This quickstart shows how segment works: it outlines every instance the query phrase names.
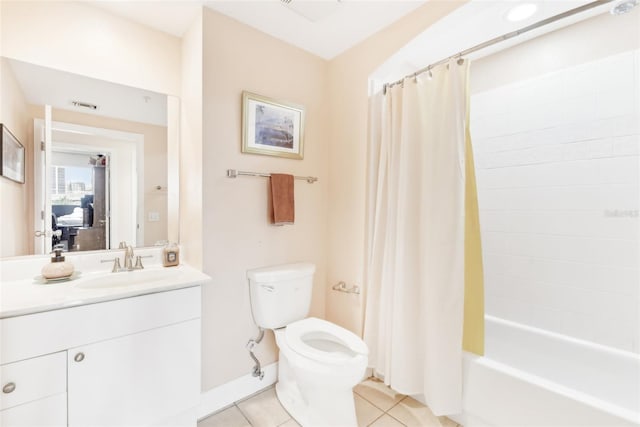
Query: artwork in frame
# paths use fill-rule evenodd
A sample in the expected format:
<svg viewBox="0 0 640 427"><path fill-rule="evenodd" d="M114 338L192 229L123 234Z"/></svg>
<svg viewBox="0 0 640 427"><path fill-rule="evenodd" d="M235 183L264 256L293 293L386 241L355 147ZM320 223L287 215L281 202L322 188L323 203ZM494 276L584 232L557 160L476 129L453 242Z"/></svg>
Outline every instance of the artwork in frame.
<svg viewBox="0 0 640 427"><path fill-rule="evenodd" d="M1 172L0 175L11 180L24 184L25 182L25 148L9 130L4 124L0 124L0 144L1 148L0 153Z"/></svg>
<svg viewBox="0 0 640 427"><path fill-rule="evenodd" d="M296 159L303 159L304 107L287 102L277 100L244 91L243 98L242 152L275 156Z"/></svg>

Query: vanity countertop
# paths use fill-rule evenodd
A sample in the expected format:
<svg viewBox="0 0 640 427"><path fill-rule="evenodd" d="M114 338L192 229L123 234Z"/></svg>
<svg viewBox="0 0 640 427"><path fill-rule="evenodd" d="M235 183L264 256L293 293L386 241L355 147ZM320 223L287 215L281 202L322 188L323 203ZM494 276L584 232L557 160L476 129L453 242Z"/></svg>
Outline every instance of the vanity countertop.
<svg viewBox="0 0 640 427"><path fill-rule="evenodd" d="M39 275L28 279L4 280L0 281L0 318L5 318L76 306L113 300L195 286L202 284L210 280L210 277L200 271L185 264L179 266L166 268L159 265L150 266L142 270L114 273L102 271L92 271L87 273L77 272L74 279L62 282L45 284ZM77 266L75 270L83 270Z"/></svg>

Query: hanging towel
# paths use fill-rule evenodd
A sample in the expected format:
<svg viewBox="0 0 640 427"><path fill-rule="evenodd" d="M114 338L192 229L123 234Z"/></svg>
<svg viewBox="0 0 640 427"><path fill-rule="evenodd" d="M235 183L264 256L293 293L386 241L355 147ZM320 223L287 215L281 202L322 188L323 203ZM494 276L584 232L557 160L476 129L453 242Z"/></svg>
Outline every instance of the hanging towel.
<svg viewBox="0 0 640 427"><path fill-rule="evenodd" d="M271 173L271 180L272 222L275 225L293 224L295 217L294 190L294 179L293 175L283 174L277 174Z"/></svg>

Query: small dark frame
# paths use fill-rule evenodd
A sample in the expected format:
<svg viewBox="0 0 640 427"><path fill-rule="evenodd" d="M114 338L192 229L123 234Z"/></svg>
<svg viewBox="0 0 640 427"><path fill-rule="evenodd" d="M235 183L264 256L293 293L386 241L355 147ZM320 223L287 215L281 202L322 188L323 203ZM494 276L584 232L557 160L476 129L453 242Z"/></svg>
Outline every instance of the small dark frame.
<svg viewBox="0 0 640 427"><path fill-rule="evenodd" d="M1 163L0 175L16 182L24 184L25 182L25 148L18 140L8 129L4 124L0 124L0 165Z"/></svg>

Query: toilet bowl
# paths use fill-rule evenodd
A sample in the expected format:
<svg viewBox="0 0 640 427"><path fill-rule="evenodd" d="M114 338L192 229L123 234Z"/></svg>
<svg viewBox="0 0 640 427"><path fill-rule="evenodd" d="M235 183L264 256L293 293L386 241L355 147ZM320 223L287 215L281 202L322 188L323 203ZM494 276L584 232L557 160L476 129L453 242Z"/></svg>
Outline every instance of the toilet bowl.
<svg viewBox="0 0 640 427"><path fill-rule="evenodd" d="M368 361L368 347L357 335L328 321L315 318L306 318L310 306L315 266L309 262L265 267L248 271L252 313L255 322L260 328L273 330L280 352L276 393L282 405L296 421L304 427L357 426L353 393L352 389L364 376Z"/></svg>
<svg viewBox="0 0 640 427"><path fill-rule="evenodd" d="M284 328L275 330L276 342L280 350L279 375L276 391L278 398L286 410L303 426L357 426L352 388L362 380L367 366L368 356L368 347L358 336L347 330L327 321L315 318L307 318L295 322Z"/></svg>

